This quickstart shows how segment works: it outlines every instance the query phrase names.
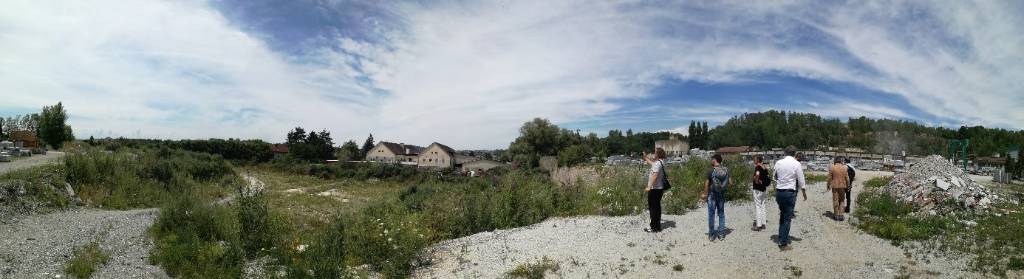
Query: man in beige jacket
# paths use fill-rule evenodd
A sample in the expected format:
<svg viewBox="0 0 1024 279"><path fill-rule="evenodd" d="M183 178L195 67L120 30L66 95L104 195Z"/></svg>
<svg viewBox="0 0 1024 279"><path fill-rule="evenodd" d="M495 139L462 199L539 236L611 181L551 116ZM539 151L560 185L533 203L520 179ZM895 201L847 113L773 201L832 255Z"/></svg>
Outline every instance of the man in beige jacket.
<svg viewBox="0 0 1024 279"><path fill-rule="evenodd" d="M844 208L845 190L848 186L849 182L848 168L843 162L842 157L836 157L833 164L829 170L828 175L827 187L831 190L833 199L833 219L837 221L844 221L843 212L844 214Z"/></svg>

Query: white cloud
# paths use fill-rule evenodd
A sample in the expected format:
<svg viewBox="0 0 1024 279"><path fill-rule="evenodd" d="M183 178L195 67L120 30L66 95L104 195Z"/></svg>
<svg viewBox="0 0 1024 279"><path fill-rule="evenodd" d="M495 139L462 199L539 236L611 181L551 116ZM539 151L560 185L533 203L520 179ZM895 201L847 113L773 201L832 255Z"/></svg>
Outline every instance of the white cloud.
<svg viewBox="0 0 1024 279"><path fill-rule="evenodd" d="M374 108L333 99L369 99L372 94L362 87L354 86L345 63L327 59L315 66L292 63L269 50L263 42L234 28L218 13L200 1L112 1L8 1L0 11L0 73L0 87L5 102L36 108L62 100L72 116L70 121L79 136L100 135L171 138L238 137L280 140L288 128L301 124L309 128L335 128L340 121L364 134L370 124L351 120Z"/></svg>
<svg viewBox="0 0 1024 279"><path fill-rule="evenodd" d="M926 113L977 124L1024 128L1022 82L1022 13L1005 2L955 2L916 7L882 1L835 6L803 2L777 2L749 5L749 1L701 4L683 3L560 1L460 2L424 5L400 4L389 13L399 17L403 27L396 30L373 29L386 39L381 45L340 37L336 45L291 58L271 51L259 37L245 34L202 1L102 1L8 1L0 11L0 94L10 102L38 107L61 99L69 106L77 132L108 131L119 135L176 138L215 137L256 137L278 141L292 125L330 129L339 140L361 137L372 131L378 139L426 144L435 140L460 148L502 147L514 138L520 124L534 117L546 117L558 123L585 121L645 121L622 113L621 101L643 98L666 78L721 83L742 82L764 72L851 83L905 97L910 104ZM856 101L806 100L807 109L831 116L862 115L908 118L913 116L893 106ZM717 108L671 108L665 117L704 116L715 122L737 113L768 109L736 106Z"/></svg>
<svg viewBox="0 0 1024 279"><path fill-rule="evenodd" d="M388 132L405 138L425 134L460 145L496 144L513 138L518 124L536 115L564 122L622 116L605 114L620 108L609 99L642 97L664 77L711 82L737 82L754 73L778 72L820 80L848 82L905 97L916 108L936 116L968 119L984 124L1020 128L1024 115L1010 107L1022 105L1020 87L1021 65L1019 29L1009 24L1021 21L1016 14L994 7L975 9L978 13L994 13L997 20L978 20L978 14L961 15L963 9L936 7L934 11L956 35L965 34L971 45L965 58L948 54L950 45L928 44L919 45L900 43L901 32L930 31L901 28L900 20L914 21L899 3L852 4L848 7L824 7L797 2L752 6L734 3L687 6L683 4L645 5L650 3L595 4L591 2L516 1L496 3L465 3L428 7L412 6L399 13L407 15L409 28L394 32L392 44L381 46L343 42L342 47L358 54L373 65L367 72L376 86L393 94L380 109L383 122L406 123ZM913 117L889 104L869 104L855 100L809 102L808 110L831 116ZM724 115L746 112L743 107L722 108ZM946 30L932 30L923 36L945 36ZM1009 37L1006 44L992 41L1002 36ZM460 128L434 132L454 124Z"/></svg>

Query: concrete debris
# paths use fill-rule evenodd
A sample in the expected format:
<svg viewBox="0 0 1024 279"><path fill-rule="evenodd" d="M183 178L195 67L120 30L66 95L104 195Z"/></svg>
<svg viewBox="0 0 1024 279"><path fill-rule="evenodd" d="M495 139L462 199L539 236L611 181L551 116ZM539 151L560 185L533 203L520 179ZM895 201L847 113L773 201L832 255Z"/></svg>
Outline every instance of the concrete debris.
<svg viewBox="0 0 1024 279"><path fill-rule="evenodd" d="M901 173L895 175L885 191L899 199L912 203L918 212L929 212L936 211L943 214L956 210L984 211L989 209L994 202L998 200L998 196L994 195L984 186L972 180L968 174L939 155L933 155L919 161L907 168Z"/></svg>

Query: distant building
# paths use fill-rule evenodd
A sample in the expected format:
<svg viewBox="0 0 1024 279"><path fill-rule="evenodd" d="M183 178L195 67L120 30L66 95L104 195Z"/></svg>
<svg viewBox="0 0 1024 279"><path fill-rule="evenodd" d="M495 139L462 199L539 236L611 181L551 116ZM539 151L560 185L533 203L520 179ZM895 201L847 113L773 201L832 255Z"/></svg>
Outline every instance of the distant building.
<svg viewBox="0 0 1024 279"><path fill-rule="evenodd" d="M744 152L754 151L753 147L747 146L737 146L735 147L722 147L716 150L716 154L725 155L729 155L740 154Z"/></svg>
<svg viewBox="0 0 1024 279"><path fill-rule="evenodd" d="M275 144L271 145L271 151L275 159L276 158L281 158L285 156L289 153L289 148L287 144Z"/></svg>
<svg viewBox="0 0 1024 279"><path fill-rule="evenodd" d="M661 140L655 141L655 148L661 148L665 151L667 156L677 156L686 155L689 150L689 146L687 142L680 140L675 136L671 136L669 140Z"/></svg>
<svg viewBox="0 0 1024 279"><path fill-rule="evenodd" d="M10 139L14 144L15 147L30 148L36 148L40 147L40 143L35 133L31 131L10 131Z"/></svg>
<svg viewBox="0 0 1024 279"><path fill-rule="evenodd" d="M406 162L416 162L419 154L423 151L423 148L418 146L399 143L386 142L382 141L367 152L365 160L373 162L395 163Z"/></svg>
<svg viewBox="0 0 1024 279"><path fill-rule="evenodd" d="M452 168L456 167L457 161L457 156L454 149L439 143L435 142L423 149L423 150L418 157L418 166L423 167L446 168Z"/></svg>

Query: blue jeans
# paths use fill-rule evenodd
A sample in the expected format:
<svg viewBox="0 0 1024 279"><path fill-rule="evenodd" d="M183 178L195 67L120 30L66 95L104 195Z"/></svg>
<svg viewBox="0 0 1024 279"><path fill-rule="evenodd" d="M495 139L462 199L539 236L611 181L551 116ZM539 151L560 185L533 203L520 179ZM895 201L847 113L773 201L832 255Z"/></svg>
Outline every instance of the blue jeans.
<svg viewBox="0 0 1024 279"><path fill-rule="evenodd" d="M713 236L717 233L724 233L726 226L725 214L724 210L725 204L725 198L723 193L710 192L707 200L708 212L709 235ZM714 223L716 212L717 212L719 223L718 229L716 230Z"/></svg>
<svg viewBox="0 0 1024 279"><path fill-rule="evenodd" d="M785 191L776 191L776 200L779 206L780 211L779 232L778 238L779 242L779 245L790 245L790 236L789 236L792 218L797 198L797 192Z"/></svg>

